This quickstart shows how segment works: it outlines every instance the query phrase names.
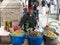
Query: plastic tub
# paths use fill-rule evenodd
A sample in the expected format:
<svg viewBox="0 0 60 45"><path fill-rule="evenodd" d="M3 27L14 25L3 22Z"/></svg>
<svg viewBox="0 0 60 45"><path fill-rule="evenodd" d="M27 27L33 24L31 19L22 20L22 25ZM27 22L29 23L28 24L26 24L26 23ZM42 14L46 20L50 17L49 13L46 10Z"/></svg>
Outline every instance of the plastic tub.
<svg viewBox="0 0 60 45"><path fill-rule="evenodd" d="M54 32L56 32L56 29L51 30ZM44 30L44 32L46 31L48 30Z"/></svg>
<svg viewBox="0 0 60 45"><path fill-rule="evenodd" d="M11 39L11 43L14 45L22 45L20 44L24 43L25 33L24 35L18 36L14 36L10 35Z"/></svg>
<svg viewBox="0 0 60 45"><path fill-rule="evenodd" d="M58 41L58 36L53 38L52 37L48 37L44 35L43 37L44 43L44 45L57 45Z"/></svg>
<svg viewBox="0 0 60 45"><path fill-rule="evenodd" d="M42 43L43 35L42 35L38 37L34 37L28 36L28 39L29 45L42 45Z"/></svg>

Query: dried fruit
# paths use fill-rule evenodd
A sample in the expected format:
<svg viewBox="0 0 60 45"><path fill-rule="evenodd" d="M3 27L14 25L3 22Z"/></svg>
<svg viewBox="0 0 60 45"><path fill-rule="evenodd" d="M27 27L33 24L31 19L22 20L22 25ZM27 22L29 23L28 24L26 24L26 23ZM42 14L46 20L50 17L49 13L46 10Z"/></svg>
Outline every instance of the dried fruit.
<svg viewBox="0 0 60 45"><path fill-rule="evenodd" d="M41 36L42 33L37 31L33 31L29 30L28 33L29 31L28 35L35 37L37 37Z"/></svg>
<svg viewBox="0 0 60 45"><path fill-rule="evenodd" d="M48 37L57 37L57 34L53 32L48 30L49 31L44 32L44 35Z"/></svg>
<svg viewBox="0 0 60 45"><path fill-rule="evenodd" d="M24 34L24 31L22 30L15 30L17 31L13 31L12 30L11 35L16 36L20 36Z"/></svg>

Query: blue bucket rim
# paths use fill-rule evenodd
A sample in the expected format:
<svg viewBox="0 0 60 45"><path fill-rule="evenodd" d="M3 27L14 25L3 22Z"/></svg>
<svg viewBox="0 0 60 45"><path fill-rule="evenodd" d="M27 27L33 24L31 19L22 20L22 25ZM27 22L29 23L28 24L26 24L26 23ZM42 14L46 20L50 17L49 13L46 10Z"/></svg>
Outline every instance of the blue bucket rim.
<svg viewBox="0 0 60 45"><path fill-rule="evenodd" d="M29 36L28 34L28 37L33 38L39 38L44 36L42 35L41 35L37 37Z"/></svg>
<svg viewBox="0 0 60 45"><path fill-rule="evenodd" d="M25 36L27 34L23 34L19 36L9 34L11 35L9 36L18 37Z"/></svg>

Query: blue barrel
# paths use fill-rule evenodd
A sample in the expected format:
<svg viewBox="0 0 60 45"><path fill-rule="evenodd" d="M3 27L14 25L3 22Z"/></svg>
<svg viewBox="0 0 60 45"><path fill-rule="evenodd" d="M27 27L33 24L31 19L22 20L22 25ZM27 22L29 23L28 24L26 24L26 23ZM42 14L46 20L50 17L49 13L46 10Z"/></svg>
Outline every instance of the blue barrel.
<svg viewBox="0 0 60 45"><path fill-rule="evenodd" d="M11 39L11 43L14 45L22 45L20 44L24 43L25 33L24 35L18 36L14 36L10 35Z"/></svg>
<svg viewBox="0 0 60 45"><path fill-rule="evenodd" d="M42 43L43 35L42 35L38 37L34 37L28 36L28 39L29 45L42 45Z"/></svg>

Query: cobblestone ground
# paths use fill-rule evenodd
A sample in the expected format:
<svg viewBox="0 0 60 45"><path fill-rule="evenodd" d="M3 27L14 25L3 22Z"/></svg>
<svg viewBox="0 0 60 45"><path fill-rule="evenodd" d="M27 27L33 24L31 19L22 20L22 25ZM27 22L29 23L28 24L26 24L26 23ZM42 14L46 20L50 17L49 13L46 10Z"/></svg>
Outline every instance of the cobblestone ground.
<svg viewBox="0 0 60 45"><path fill-rule="evenodd" d="M24 44L21 45L29 45L28 42L28 40L26 38ZM11 44L0 44L1 45L13 45ZM57 45L60 45L60 43L59 41ZM43 43L42 45L44 45Z"/></svg>

